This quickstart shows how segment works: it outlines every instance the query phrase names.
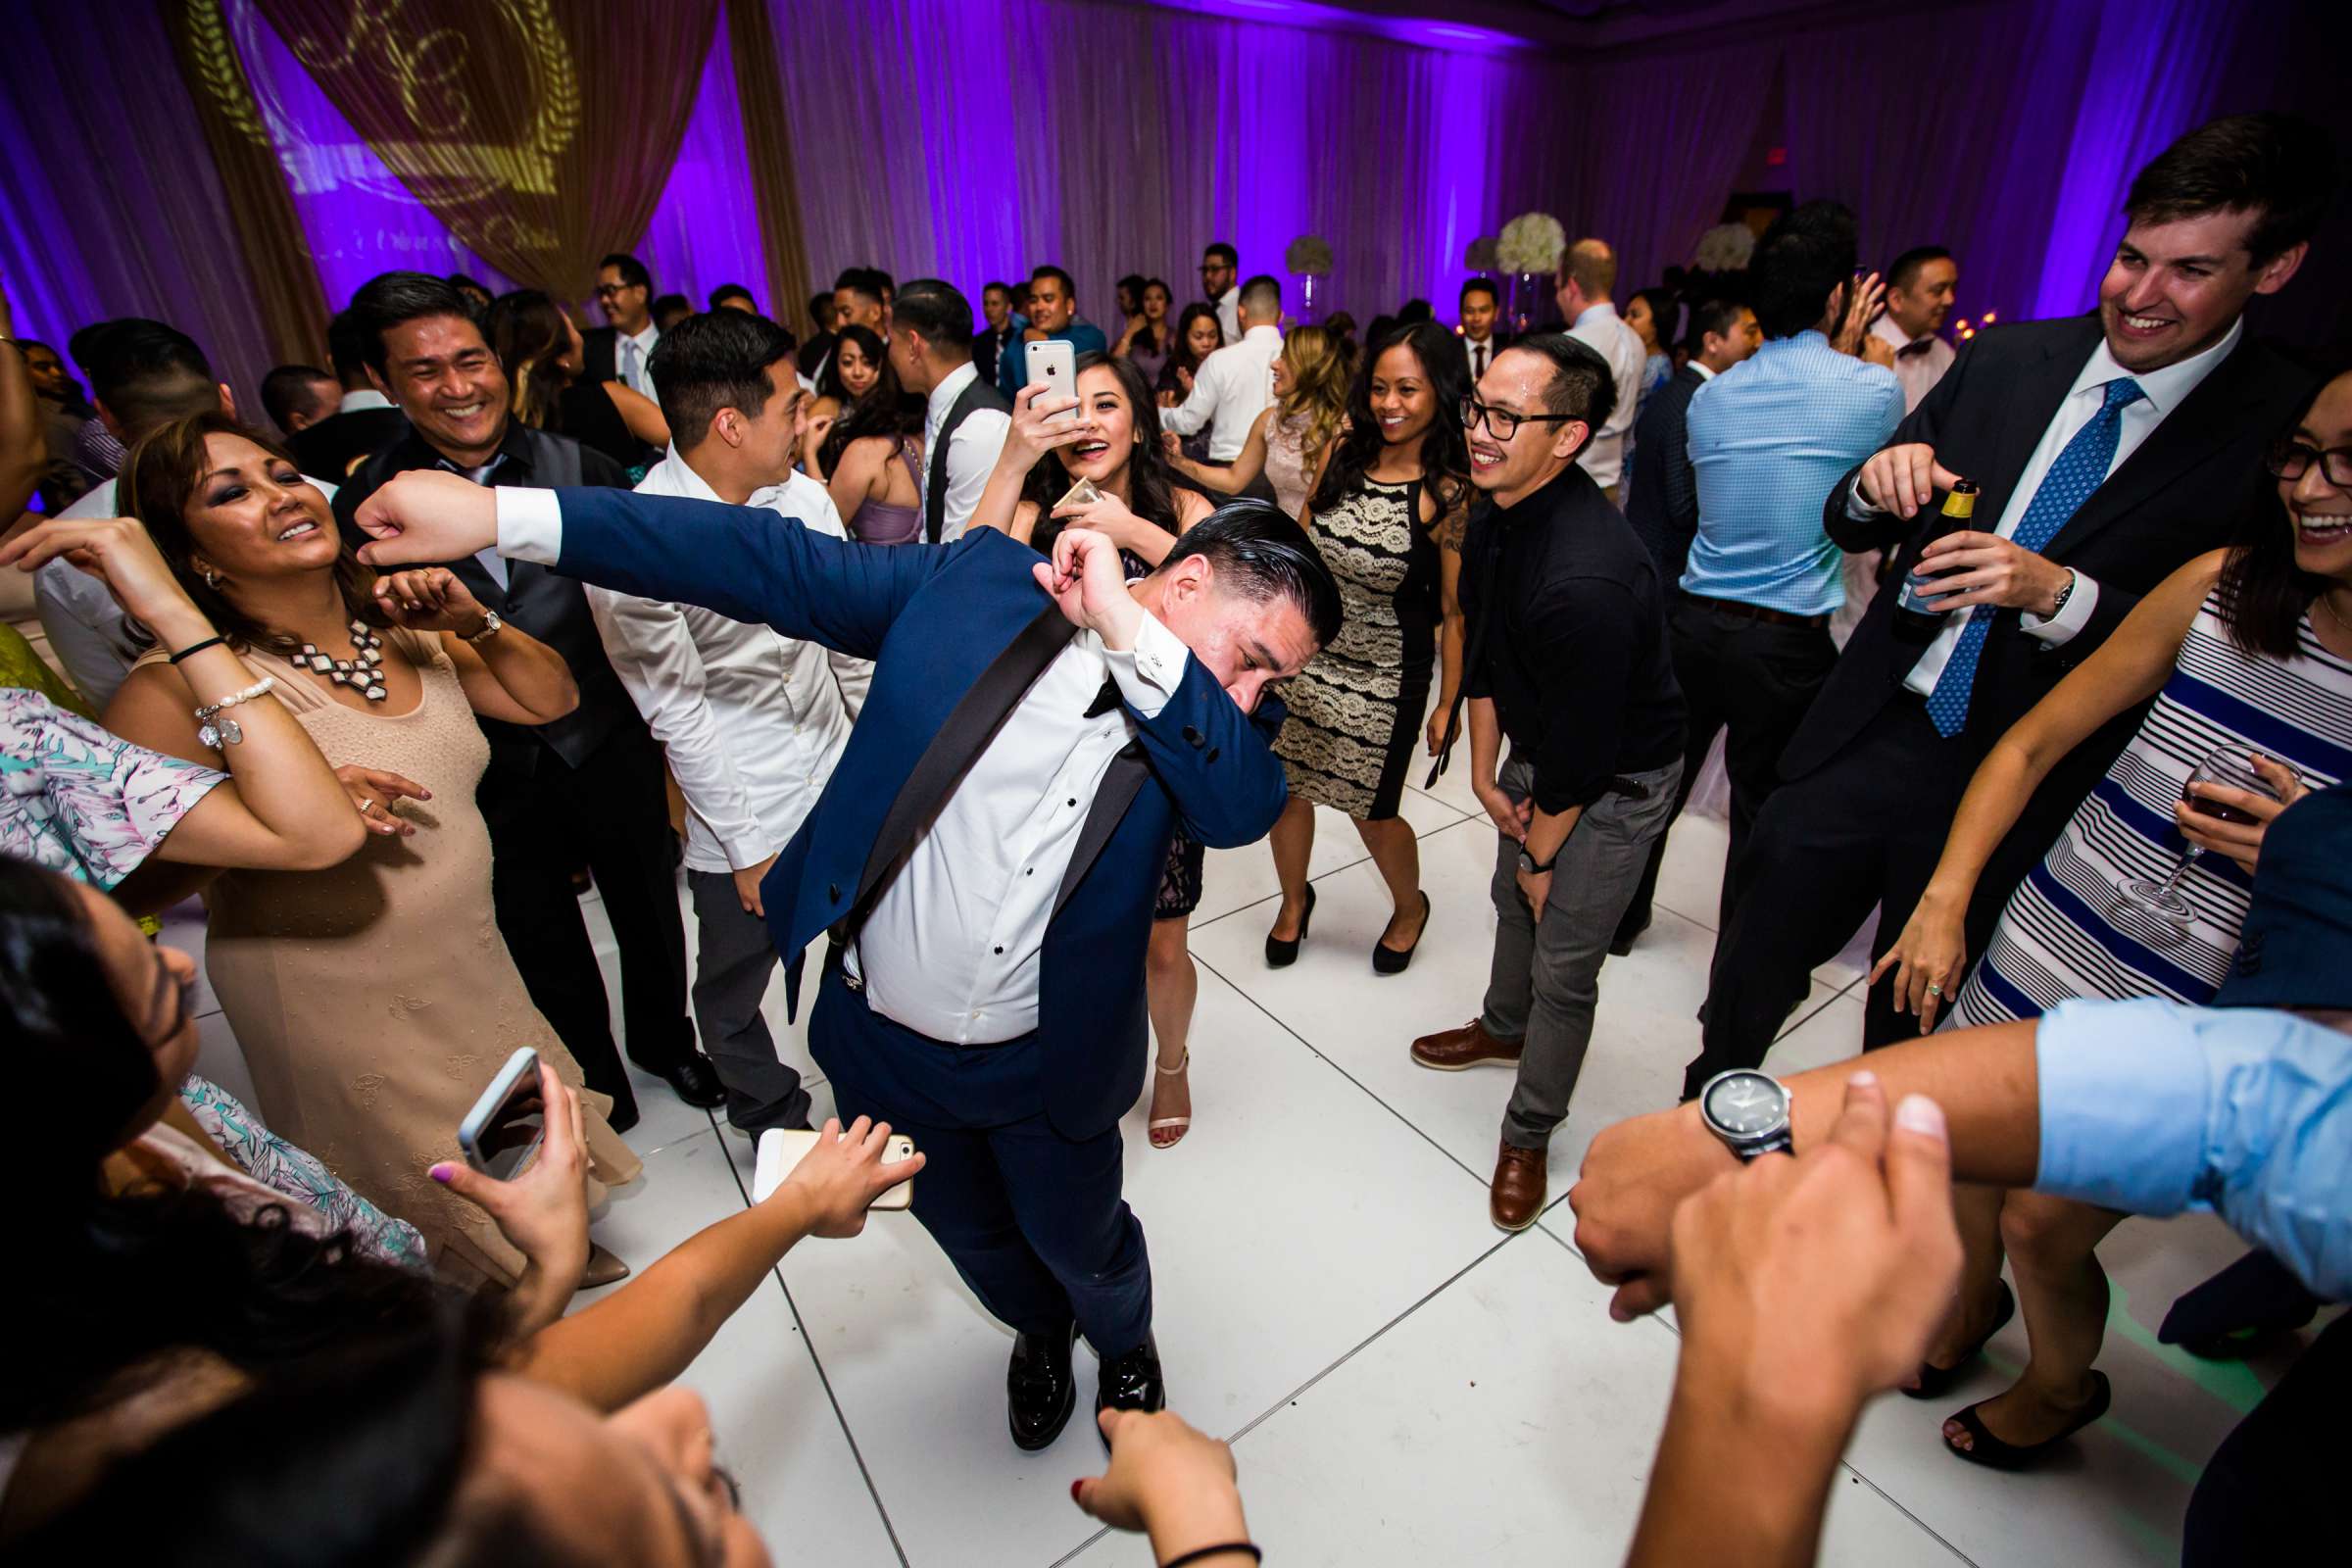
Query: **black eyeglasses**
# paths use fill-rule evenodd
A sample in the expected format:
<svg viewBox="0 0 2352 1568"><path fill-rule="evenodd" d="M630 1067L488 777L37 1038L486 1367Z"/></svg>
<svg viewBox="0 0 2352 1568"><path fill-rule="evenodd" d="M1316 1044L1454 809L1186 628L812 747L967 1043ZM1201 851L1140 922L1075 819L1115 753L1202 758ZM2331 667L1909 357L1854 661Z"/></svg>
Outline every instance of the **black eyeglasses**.
<svg viewBox="0 0 2352 1568"><path fill-rule="evenodd" d="M1485 405L1473 397L1465 396L1460 400L1459 416L1465 429L1475 429L1483 419L1490 433L1502 442L1511 440L1522 422L1567 422L1581 417L1574 415L1524 415Z"/></svg>
<svg viewBox="0 0 2352 1568"><path fill-rule="evenodd" d="M2327 482L2339 488L2352 489L2352 447L2339 447L2322 450L2290 437L2274 442L2266 456L2266 466L2270 473L2278 478L2293 480L2303 478L2314 463L2321 463Z"/></svg>

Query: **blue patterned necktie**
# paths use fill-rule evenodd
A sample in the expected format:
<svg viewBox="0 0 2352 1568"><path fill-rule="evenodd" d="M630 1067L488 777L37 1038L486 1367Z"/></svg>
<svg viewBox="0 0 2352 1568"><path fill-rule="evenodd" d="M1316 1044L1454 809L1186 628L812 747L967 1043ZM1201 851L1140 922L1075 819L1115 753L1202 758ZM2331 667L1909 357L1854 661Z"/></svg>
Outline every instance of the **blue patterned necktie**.
<svg viewBox="0 0 2352 1568"><path fill-rule="evenodd" d="M2038 554L2105 479L2119 444L2121 411L2146 396L2135 380L2126 375L2105 384L2102 409L2065 445L2035 493L2024 517L2011 536L2018 548ZM1977 667L1996 610L1988 606L1975 606L1926 706L1937 733L1948 739L1964 727Z"/></svg>

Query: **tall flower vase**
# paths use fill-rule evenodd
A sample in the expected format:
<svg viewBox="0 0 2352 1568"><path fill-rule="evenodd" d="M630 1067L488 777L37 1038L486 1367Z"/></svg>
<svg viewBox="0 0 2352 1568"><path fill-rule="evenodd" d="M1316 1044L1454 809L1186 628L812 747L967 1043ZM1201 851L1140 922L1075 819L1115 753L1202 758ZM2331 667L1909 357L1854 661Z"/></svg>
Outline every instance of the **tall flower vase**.
<svg viewBox="0 0 2352 1568"><path fill-rule="evenodd" d="M1298 306L1293 318L1299 324L1320 324L1329 307L1330 280L1328 275L1311 272L1300 274Z"/></svg>
<svg viewBox="0 0 2352 1568"><path fill-rule="evenodd" d="M1515 336L1526 334L1543 316L1543 291L1547 281L1536 272L1525 271L1509 274L1507 281L1508 307L1511 333Z"/></svg>

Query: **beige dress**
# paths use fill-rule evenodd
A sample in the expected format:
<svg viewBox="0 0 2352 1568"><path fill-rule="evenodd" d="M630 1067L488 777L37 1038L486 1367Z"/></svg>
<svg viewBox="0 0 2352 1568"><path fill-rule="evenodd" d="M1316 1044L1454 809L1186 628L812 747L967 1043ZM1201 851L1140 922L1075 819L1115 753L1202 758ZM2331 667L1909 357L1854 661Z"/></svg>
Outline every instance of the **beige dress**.
<svg viewBox="0 0 2352 1568"><path fill-rule="evenodd" d="M358 711L333 701L319 679L259 650L244 653L331 763L397 771L431 791L431 801L401 801L396 809L418 827L413 838L371 836L348 861L320 872L225 871L210 885L206 970L248 1064L264 1115L275 1133L310 1152L361 1195L424 1233L435 1264L514 1283L524 1262L480 1209L453 1196L426 1174L436 1161L464 1159L455 1135L462 1117L517 1047L532 1046L575 1088L584 1084L579 1068L529 998L492 914L490 836L473 798L489 748L438 639L394 629L382 633L417 666L423 694L412 712ZM605 1119L610 1099L583 1090L593 1174L607 1184L633 1181L642 1165Z"/></svg>
<svg viewBox="0 0 2352 1568"><path fill-rule="evenodd" d="M1303 515L1313 467L1302 446L1310 423L1306 416L1285 417L1277 406L1268 418L1266 428L1265 475L1283 511L1296 520Z"/></svg>

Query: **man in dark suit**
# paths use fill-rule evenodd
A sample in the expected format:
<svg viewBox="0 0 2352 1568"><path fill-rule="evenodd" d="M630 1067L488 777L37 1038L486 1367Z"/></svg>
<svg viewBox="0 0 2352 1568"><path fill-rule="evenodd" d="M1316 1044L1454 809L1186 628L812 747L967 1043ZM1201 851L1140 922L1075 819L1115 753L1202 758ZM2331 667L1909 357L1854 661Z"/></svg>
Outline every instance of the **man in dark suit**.
<svg viewBox="0 0 2352 1568"><path fill-rule="evenodd" d="M1891 946L1930 877L1963 790L1994 741L2112 632L2140 597L2190 558L2226 544L2258 476L2259 457L2310 386L2310 376L2244 335L2245 303L2287 283L2333 190L2333 157L2323 132L2281 115L2223 119L2186 134L2136 175L2125 203L2129 225L2100 287L2097 316L2001 327L1970 339L1950 370L1883 449L1842 479L1826 499L1824 527L1846 552L1885 548L1929 596L1932 636L1905 633L1891 590L1876 599L1782 759L1786 783L1767 803L1732 876L1704 1016L1704 1051L1687 1069L1686 1098L1716 1071L1759 1062L1819 963L1831 958L1876 905L1882 912L1873 956ZM1970 953L1982 952L2002 906L2140 721L2131 710L2057 764L1985 870L1965 920ZM1918 1032L1877 986L1866 1004L1866 1048ZM1946 533L1934 498L1963 477L1980 485L1971 525Z"/></svg>
<svg viewBox="0 0 2352 1568"><path fill-rule="evenodd" d="M492 838L494 898L499 926L532 997L597 1092L612 1097L612 1125L622 1131L636 1120L635 1097L611 1034L610 1004L571 879L583 862L593 871L619 947L627 1054L697 1107L723 1103L724 1090L688 1022L685 952L662 753L607 658L580 584L533 565L467 557L446 561L481 604L562 653L581 692L577 710L555 723L530 728L483 719L493 755L477 793ZM438 278L396 271L363 286L351 307L368 330L370 369L408 414L411 433L362 466L335 497L336 514L348 538L357 506L395 474L417 468L451 470L480 485L627 485L613 462L564 437L512 420L507 379L459 296Z"/></svg>
<svg viewBox="0 0 2352 1568"><path fill-rule="evenodd" d="M1081 1330L1102 1357L1097 1407L1162 1408L1144 1232L1122 1199L1119 1117L1143 1090L1148 1031L1143 963L1172 825L1219 848L1254 842L1279 816L1287 790L1269 740L1281 709L1258 701L1268 683L1298 671L1338 629L1339 590L1304 535L1272 506L1234 502L1188 530L1156 571L1131 586L1107 536L1065 531L1050 564L991 528L945 546L863 547L778 522L773 511L600 490L482 492L419 473L391 485L360 513L373 562L460 559L491 548L622 593L691 604L876 662L870 700L813 811L772 864L760 892L797 1008L800 954L820 931L830 936L808 1037L845 1117L868 1113L911 1135L927 1161L912 1206L986 1308L1017 1331L1007 1387L1011 1435L1024 1449L1051 1445L1075 1406L1069 1349Z"/></svg>
<svg viewBox="0 0 2352 1568"><path fill-rule="evenodd" d="M1469 367L1472 386L1476 385L1496 355L1510 344L1509 335L1499 330L1499 293L1496 285L1485 277L1472 277L1461 285L1458 304L1458 328Z"/></svg>
<svg viewBox="0 0 2352 1568"><path fill-rule="evenodd" d="M340 484L364 460L397 441L407 430L407 417L370 380L368 366L367 332L349 309L331 318L328 333L330 364L342 390L335 414L289 436L288 447L302 471Z"/></svg>
<svg viewBox="0 0 2352 1568"><path fill-rule="evenodd" d="M653 314L654 282L648 270L632 255L616 252L601 260L594 294L608 323L583 333L583 378L592 384L615 379L650 399L656 396L647 367L662 333Z"/></svg>
<svg viewBox="0 0 2352 1568"><path fill-rule="evenodd" d="M1005 348L1027 323L1024 318L1016 322L1012 306L1011 287L1003 281L992 280L984 284L980 298L982 314L987 325L971 339L973 364L992 369L1000 364Z"/></svg>

